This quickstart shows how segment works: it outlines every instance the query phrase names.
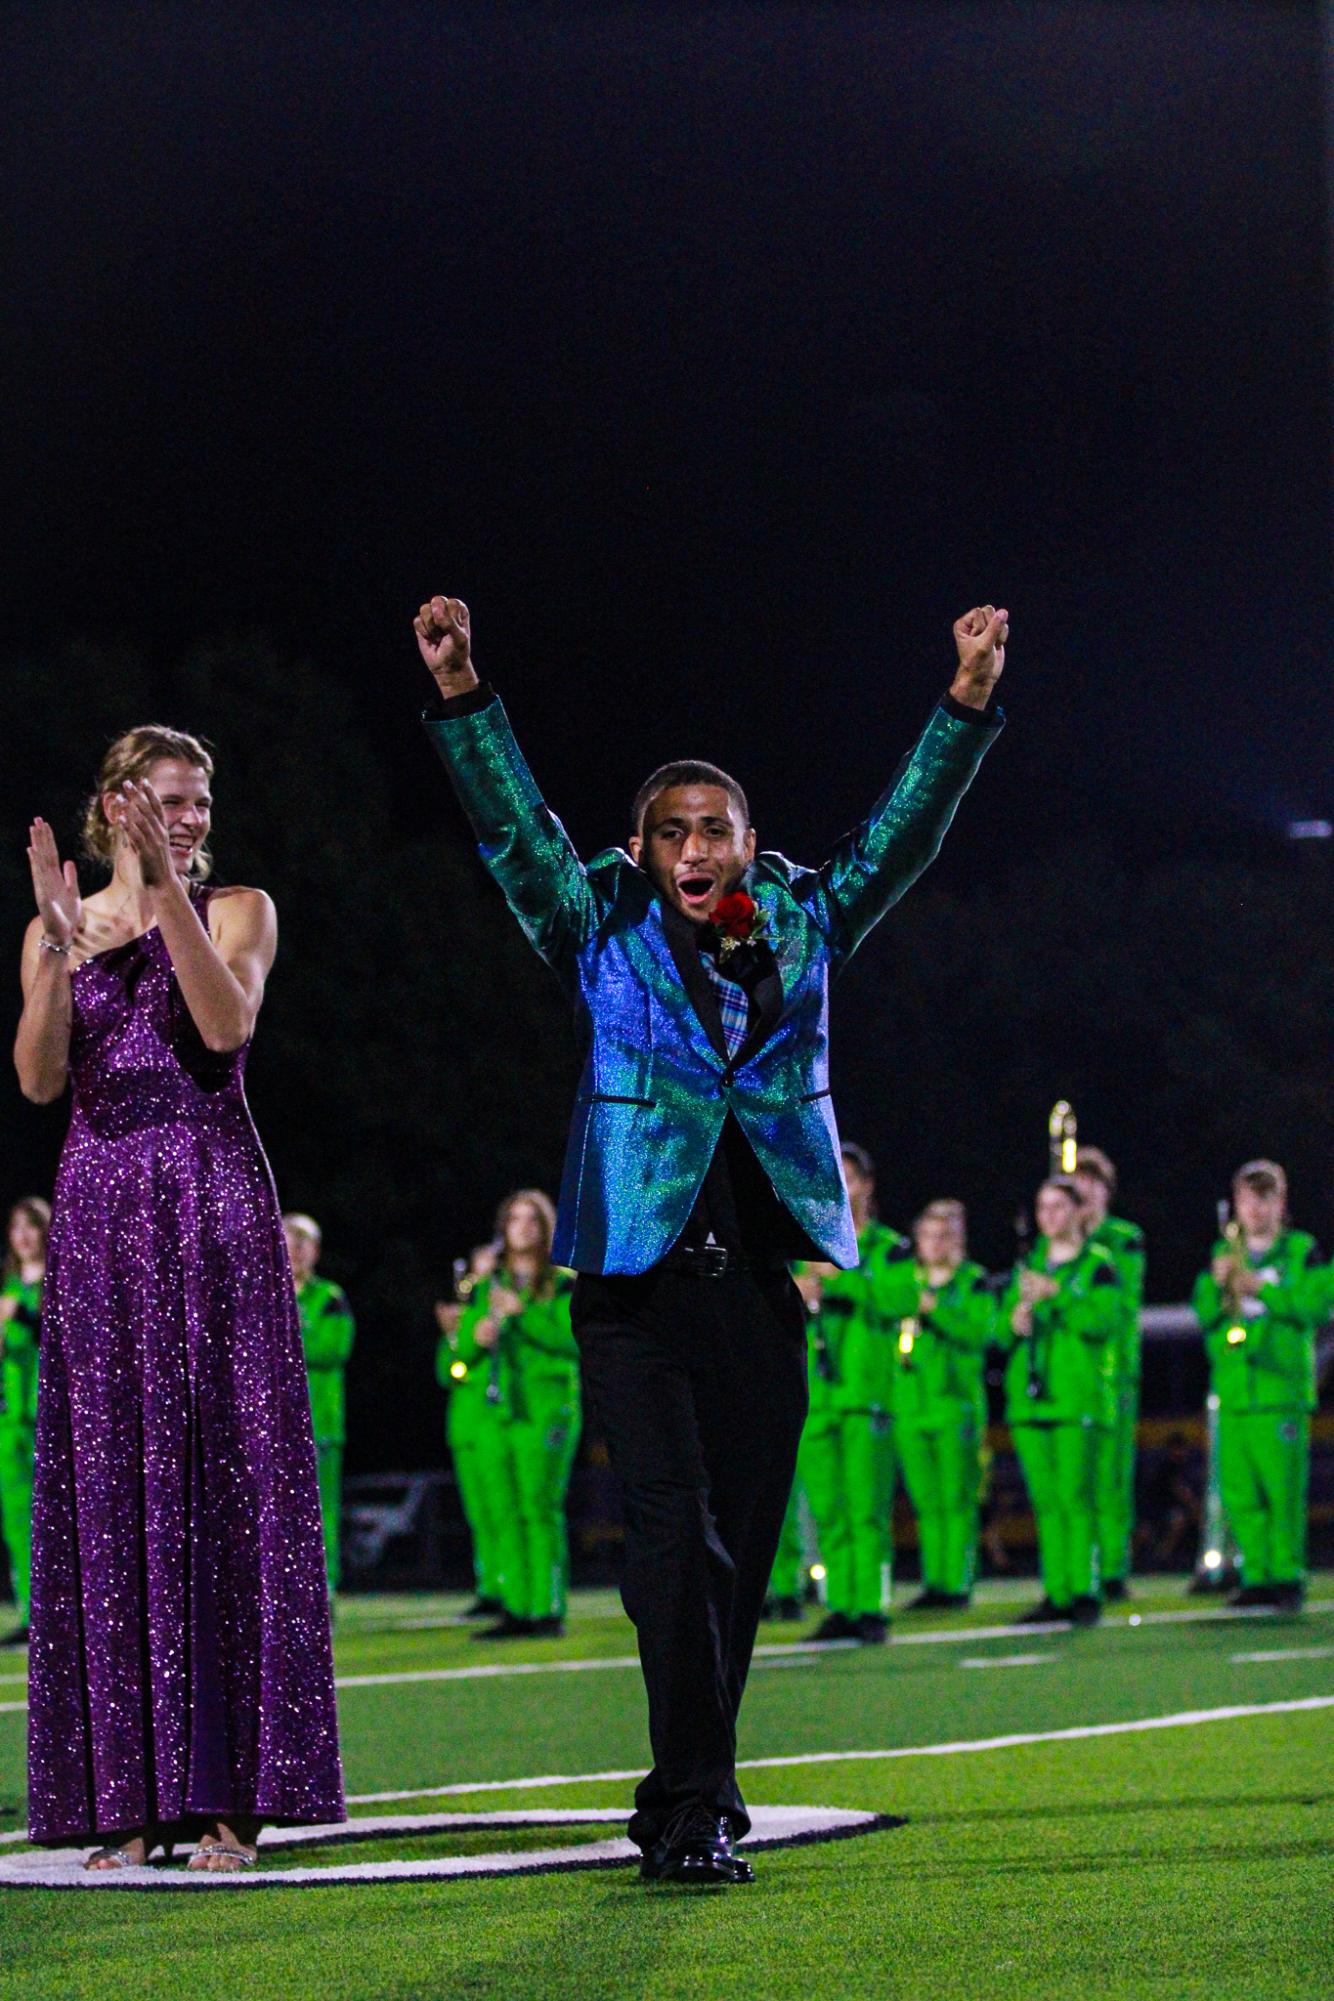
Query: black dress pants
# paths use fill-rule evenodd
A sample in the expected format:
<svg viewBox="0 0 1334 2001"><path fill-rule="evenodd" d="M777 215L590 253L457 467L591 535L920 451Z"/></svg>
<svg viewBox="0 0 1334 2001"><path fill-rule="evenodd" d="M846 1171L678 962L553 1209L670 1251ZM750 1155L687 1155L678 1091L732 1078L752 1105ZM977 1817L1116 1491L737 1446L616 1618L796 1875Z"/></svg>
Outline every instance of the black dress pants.
<svg viewBox="0 0 1334 2001"><path fill-rule="evenodd" d="M595 1410L623 1496L627 1535L621 1597L636 1630L648 1700L653 1769L638 1787L629 1836L647 1849L678 1807L697 1802L730 1816L736 1837L750 1826L736 1781L736 1721L792 1482L807 1403L806 1313L787 1269L737 1269L717 1278L657 1267L638 1277L579 1275L571 1313L587 1392Z"/></svg>

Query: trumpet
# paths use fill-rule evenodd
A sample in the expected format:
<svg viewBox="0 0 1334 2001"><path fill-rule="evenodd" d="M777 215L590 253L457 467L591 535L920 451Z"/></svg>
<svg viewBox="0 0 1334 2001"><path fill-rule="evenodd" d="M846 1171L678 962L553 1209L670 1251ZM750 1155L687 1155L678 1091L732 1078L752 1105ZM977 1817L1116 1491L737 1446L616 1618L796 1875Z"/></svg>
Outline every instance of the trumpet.
<svg viewBox="0 0 1334 2001"><path fill-rule="evenodd" d="M1239 1262L1244 1255L1243 1230L1238 1219L1232 1215L1228 1201L1220 1200L1217 1205L1218 1226L1232 1256ZM1224 1290L1224 1296L1233 1318L1226 1331L1227 1345L1237 1346L1245 1343L1247 1331L1241 1309L1240 1300L1233 1283L1229 1281Z"/></svg>
<svg viewBox="0 0 1334 2001"><path fill-rule="evenodd" d="M1049 1144L1049 1170L1052 1175L1073 1175L1077 1165L1077 1119L1072 1105L1063 1098L1055 1104L1049 1116L1048 1126Z"/></svg>

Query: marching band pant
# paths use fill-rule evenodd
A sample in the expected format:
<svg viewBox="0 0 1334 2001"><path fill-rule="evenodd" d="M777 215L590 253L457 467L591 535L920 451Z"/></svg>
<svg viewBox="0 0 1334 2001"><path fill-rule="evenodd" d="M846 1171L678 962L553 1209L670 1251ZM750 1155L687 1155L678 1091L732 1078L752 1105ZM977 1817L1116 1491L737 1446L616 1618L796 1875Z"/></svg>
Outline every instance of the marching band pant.
<svg viewBox="0 0 1334 2001"><path fill-rule="evenodd" d="M1248 1586L1301 1583L1304 1574L1307 1482L1309 1467L1310 1418L1306 1412L1269 1410L1250 1412L1223 1411L1219 1413L1218 1442L1220 1485L1225 1516L1240 1548L1244 1583Z"/></svg>
<svg viewBox="0 0 1334 2001"><path fill-rule="evenodd" d="M975 1411L963 1406L927 1428L900 1419L896 1423L898 1456L908 1494L917 1515L923 1586L953 1596L965 1596L971 1591L978 1526L978 1506L980 1482L979 1429Z"/></svg>
<svg viewBox="0 0 1334 2001"><path fill-rule="evenodd" d="M1098 1427L1078 1421L1041 1422L1012 1425L1013 1442L1022 1467L1037 1527L1043 1589L1053 1605L1065 1610L1074 1598L1096 1595L1098 1586L1094 1509L1094 1468L1099 1439Z"/></svg>
<svg viewBox="0 0 1334 2001"><path fill-rule="evenodd" d="M864 1615L889 1616L892 1597L892 1512L895 1476L895 1449L892 1422L885 1412L863 1411L817 1411L808 1422L801 1443L799 1461L802 1484L810 1505L826 1575L826 1602L830 1611L855 1619Z"/></svg>

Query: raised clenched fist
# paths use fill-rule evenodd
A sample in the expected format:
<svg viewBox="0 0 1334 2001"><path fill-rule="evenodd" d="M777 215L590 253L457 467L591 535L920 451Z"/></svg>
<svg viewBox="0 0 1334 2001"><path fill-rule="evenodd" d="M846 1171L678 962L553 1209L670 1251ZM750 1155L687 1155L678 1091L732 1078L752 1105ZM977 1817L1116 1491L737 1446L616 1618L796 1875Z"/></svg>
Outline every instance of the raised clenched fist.
<svg viewBox="0 0 1334 2001"><path fill-rule="evenodd" d="M422 604L413 623L422 658L432 674L442 695L447 699L468 692L479 684L471 662L470 620L467 606L458 598L436 596Z"/></svg>
<svg viewBox="0 0 1334 2001"><path fill-rule="evenodd" d="M958 656L958 667L950 692L957 701L976 708L984 708L1004 668L1006 644L1008 640L1008 612L986 604L971 610L956 621L953 630Z"/></svg>

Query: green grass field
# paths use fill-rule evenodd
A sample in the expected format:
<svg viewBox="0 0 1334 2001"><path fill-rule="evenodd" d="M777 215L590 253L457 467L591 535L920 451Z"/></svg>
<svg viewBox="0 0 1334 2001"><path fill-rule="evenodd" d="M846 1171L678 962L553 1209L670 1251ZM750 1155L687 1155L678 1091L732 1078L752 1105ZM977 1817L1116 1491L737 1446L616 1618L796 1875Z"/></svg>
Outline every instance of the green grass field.
<svg viewBox="0 0 1334 2001"><path fill-rule="evenodd" d="M1334 1847L1334 1577L1323 1576L1303 1618L1220 1617L1160 1579L1090 1633L1032 1636L997 1631L1027 1599L1025 1587L988 1586L970 1614L945 1621L899 1619L889 1648L801 1651L804 1628L766 1628L742 1721L751 1804L848 1807L907 1817L907 1826L757 1855L757 1884L708 1897L641 1887L628 1867L523 1876L234 1888L162 1895L0 1888L0 1996L320 1997L320 2001L449 1996L584 1997L1085 1996L1326 1996L1332 1989L1331 1852ZM352 1817L624 1807L644 1755L644 1708L630 1630L609 1593L581 1596L565 1641L482 1647L452 1620L457 1600L408 1598L344 1601L336 1636L344 1753ZM597 1824L556 1830L403 1832L300 1853L303 1867L581 1845L617 1831ZM23 1656L0 1656L0 1832L23 1827ZM1171 1719L1167 1726L1087 1734L1092 1727Z"/></svg>

